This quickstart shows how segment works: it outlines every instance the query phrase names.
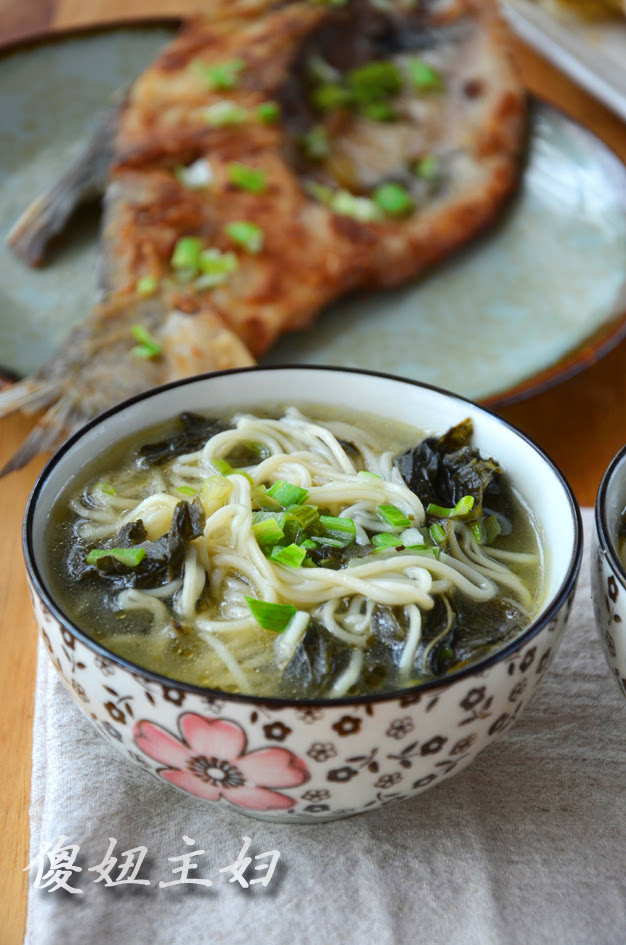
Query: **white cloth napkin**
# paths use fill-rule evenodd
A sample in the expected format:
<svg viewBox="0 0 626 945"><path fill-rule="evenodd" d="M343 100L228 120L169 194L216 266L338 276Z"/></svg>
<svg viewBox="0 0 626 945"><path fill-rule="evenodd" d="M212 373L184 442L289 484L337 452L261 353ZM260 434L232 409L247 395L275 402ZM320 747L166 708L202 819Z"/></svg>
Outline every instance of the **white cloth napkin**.
<svg viewBox="0 0 626 945"><path fill-rule="evenodd" d="M40 654L35 710L31 815L31 860L43 844L64 835L81 847L76 862L83 869L69 878L83 894L35 889L36 868L30 874L26 945L201 945L398 945L623 945L626 940L626 705L605 663L593 624L587 551L572 619L555 663L520 721L464 772L418 798L340 822L312 826L272 825L248 819L223 805L213 807L175 793L127 763L93 731L58 682L43 650ZM88 868L103 860L111 837L118 841L114 854L142 845L148 850L139 875L150 879L151 885L105 887ZM278 849L280 858L271 882L243 888L218 870L235 862L245 837L251 837L250 856ZM185 884L161 889L158 882L174 880L172 857L202 849L195 875L212 879L212 887ZM271 862L263 857L247 868L245 879L265 876L253 867ZM584 512L588 547L592 524L591 509Z"/></svg>

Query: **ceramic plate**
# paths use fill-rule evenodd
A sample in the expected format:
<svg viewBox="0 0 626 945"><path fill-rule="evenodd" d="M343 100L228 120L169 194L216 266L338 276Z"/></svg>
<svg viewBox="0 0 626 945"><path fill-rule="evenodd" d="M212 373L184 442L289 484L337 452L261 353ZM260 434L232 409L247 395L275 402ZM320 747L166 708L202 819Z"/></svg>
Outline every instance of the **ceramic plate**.
<svg viewBox="0 0 626 945"><path fill-rule="evenodd" d="M558 19L531 0L504 0L503 11L513 30L577 82L615 111L626 121L626 19L611 18L601 22L590 22L564 14Z"/></svg>
<svg viewBox="0 0 626 945"><path fill-rule="evenodd" d="M626 216L619 195L626 194L626 168L596 138L550 107L535 102L532 114L528 161L520 193L496 228L429 276L399 290L350 298L329 308L309 333L288 335L263 361L269 364L284 362L338 365L383 370L445 387L474 399L509 402L575 372L620 338L624 329L625 300ZM28 201L59 175L96 123L99 111L146 65L171 34L170 29L144 26L77 34L12 50L0 60L0 234L3 238ZM80 212L68 234L59 241L46 267L30 271L2 245L0 249L0 364L19 375L38 368L76 322L88 312L94 295L98 220L97 208Z"/></svg>

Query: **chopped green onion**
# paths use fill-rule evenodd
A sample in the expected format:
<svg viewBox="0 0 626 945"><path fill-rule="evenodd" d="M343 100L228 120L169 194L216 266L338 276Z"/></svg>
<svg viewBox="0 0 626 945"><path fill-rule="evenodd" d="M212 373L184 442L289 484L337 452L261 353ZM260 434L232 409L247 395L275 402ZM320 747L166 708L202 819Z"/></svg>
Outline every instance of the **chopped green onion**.
<svg viewBox="0 0 626 945"><path fill-rule="evenodd" d="M490 545L495 538L502 532L502 527L497 515L491 515L484 521L485 533L485 543Z"/></svg>
<svg viewBox="0 0 626 945"><path fill-rule="evenodd" d="M348 191L340 189L331 194L329 204L332 210L338 214L348 216L363 222L373 222L379 220L381 217L380 211L376 204L369 198L365 197L356 197Z"/></svg>
<svg viewBox="0 0 626 945"><path fill-rule="evenodd" d="M208 107L204 110L204 116L206 123L212 127L223 127L241 125L247 121L249 116L247 110L234 102L224 100L216 102Z"/></svg>
<svg viewBox="0 0 626 945"><path fill-rule="evenodd" d="M288 518L296 522L299 527L303 529L309 528L320 519L318 509L313 506L300 504L289 506L286 511Z"/></svg>
<svg viewBox="0 0 626 945"><path fill-rule="evenodd" d="M326 515L321 515L319 520L321 525L329 535L319 536L312 536L316 540L321 540L330 537L335 541L341 542L341 546L346 546L350 544L355 540L356 534L356 526L353 520L345 517L338 517ZM331 544L328 541L321 542Z"/></svg>
<svg viewBox="0 0 626 945"><path fill-rule="evenodd" d="M466 495L459 500L455 506L452 513L452 517L460 517L466 515L473 509L475 502L474 496Z"/></svg>
<svg viewBox="0 0 626 945"><path fill-rule="evenodd" d="M210 164L208 160L204 158L200 158L187 167L179 165L174 168L174 174L177 179L182 185L191 190L206 190L213 182L213 172Z"/></svg>
<svg viewBox="0 0 626 945"><path fill-rule="evenodd" d="M145 359L151 359L157 357L161 354L161 348L144 326L137 324L131 328L133 336L139 345L132 347L132 354Z"/></svg>
<svg viewBox="0 0 626 945"><path fill-rule="evenodd" d="M281 480L277 480L267 492L267 495L277 500L284 507L303 504L308 496L308 491L302 488Z"/></svg>
<svg viewBox="0 0 626 945"><path fill-rule="evenodd" d="M435 69L419 58L409 58L407 62L410 77L414 85L418 90L423 92L439 90L444 86L440 75Z"/></svg>
<svg viewBox="0 0 626 945"><path fill-rule="evenodd" d="M325 125L319 124L310 128L300 139L300 144L306 156L312 160L322 160L329 156L330 150L330 144Z"/></svg>
<svg viewBox="0 0 626 945"><path fill-rule="evenodd" d="M107 557L112 557L128 567L136 567L142 560L145 557L146 549L142 547L135 547L132 548L92 549L87 556L86 560L87 564L96 564L100 560Z"/></svg>
<svg viewBox="0 0 626 945"><path fill-rule="evenodd" d="M357 474L358 477L362 479L377 479L379 480L383 478L379 475L366 470L360 470Z"/></svg>
<svg viewBox="0 0 626 945"><path fill-rule="evenodd" d="M396 114L393 108L387 102L370 102L362 104L359 108L360 113L365 117L371 120L381 122L392 121L396 118Z"/></svg>
<svg viewBox="0 0 626 945"><path fill-rule="evenodd" d="M239 263L237 256L231 252L223 252L214 248L202 250L199 257L198 264L202 274L196 281L197 288L201 289L210 288L224 283L233 272L237 270Z"/></svg>
<svg viewBox="0 0 626 945"><path fill-rule="evenodd" d="M386 532L382 532L373 535L371 541L373 546L378 549L382 548L401 547L403 546L403 542L401 538Z"/></svg>
<svg viewBox="0 0 626 945"><path fill-rule="evenodd" d="M432 155L426 155L417 161L414 167L414 171L415 175L428 181L436 180L439 174L439 165L437 159Z"/></svg>
<svg viewBox="0 0 626 945"><path fill-rule="evenodd" d="M204 481L201 494L201 501L207 514L211 514L223 505L232 490L232 484L221 476L211 476Z"/></svg>
<svg viewBox="0 0 626 945"><path fill-rule="evenodd" d="M438 559L440 554L440 549L437 547L430 547L422 545L418 545L414 546L405 546L405 550L413 554L428 557L433 557Z"/></svg>
<svg viewBox="0 0 626 945"><path fill-rule="evenodd" d="M306 550L295 544L291 544L285 547L275 545L270 556L270 560L291 567L297 568L301 566L306 556Z"/></svg>
<svg viewBox="0 0 626 945"><path fill-rule="evenodd" d="M136 284L136 292L141 297L147 297L155 293L158 288L158 280L154 277L149 275L140 278Z"/></svg>
<svg viewBox="0 0 626 945"><path fill-rule="evenodd" d="M373 199L377 206L386 214L393 217L402 217L406 216L412 212L414 208L414 203L413 199L407 190L402 185L391 182L379 185L374 192Z"/></svg>
<svg viewBox="0 0 626 945"><path fill-rule="evenodd" d="M443 526L437 523L435 523L429 527L429 533L432 540L437 544L442 544L446 539L446 532Z"/></svg>
<svg viewBox="0 0 626 945"><path fill-rule="evenodd" d="M171 259L171 266L175 269L191 270L195 274L199 267L200 256L203 249L203 245L202 241L199 237L189 236L179 238L176 244Z"/></svg>
<svg viewBox="0 0 626 945"><path fill-rule="evenodd" d="M273 101L268 101L258 105L256 111L258 119L264 124L275 124L280 121L281 111L279 104Z"/></svg>
<svg viewBox="0 0 626 945"><path fill-rule="evenodd" d="M316 549L318 544L312 539L306 539L301 542L300 547L307 549Z"/></svg>
<svg viewBox="0 0 626 945"><path fill-rule="evenodd" d="M258 505L260 509L268 511L280 511L284 508L276 499L268 495L266 487L264 485L260 485L251 489L251 499Z"/></svg>
<svg viewBox="0 0 626 945"><path fill-rule="evenodd" d="M240 220L242 221L234 221L226 225L225 230L228 235L235 244L241 247L251 254L257 254L263 249L264 243L264 232L262 228L253 222Z"/></svg>
<svg viewBox="0 0 626 945"><path fill-rule="evenodd" d="M188 496L195 496L199 493L194 489L192 487L186 486L176 487L176 491Z"/></svg>
<svg viewBox="0 0 626 945"><path fill-rule="evenodd" d="M454 657L454 653L451 647L446 645L441 648L438 655L440 660L451 661Z"/></svg>
<svg viewBox="0 0 626 945"><path fill-rule="evenodd" d="M284 532L275 518L269 516L253 523L252 528L258 543L262 547L272 547L284 537Z"/></svg>
<svg viewBox="0 0 626 945"><path fill-rule="evenodd" d="M382 504L377 507L377 513L381 520L394 527L409 527L411 524L410 520L393 504Z"/></svg>
<svg viewBox="0 0 626 945"><path fill-rule="evenodd" d="M352 92L344 86L339 84L325 83L314 89L312 95L312 103L319 109L325 111L346 106L352 102Z"/></svg>
<svg viewBox="0 0 626 945"><path fill-rule="evenodd" d="M485 539L486 532L484 527L481 521L469 522L468 527L474 538L478 544L483 544Z"/></svg>
<svg viewBox="0 0 626 945"><path fill-rule="evenodd" d="M351 70L345 78L355 100L360 104L364 104L381 101L395 94L400 90L402 83L401 76L397 66L392 61L373 61L361 67Z"/></svg>
<svg viewBox="0 0 626 945"><path fill-rule="evenodd" d="M315 544L337 548L342 548L346 547L346 542L340 539L332 537L328 535L322 535L320 536L312 536L312 540Z"/></svg>
<svg viewBox="0 0 626 945"><path fill-rule="evenodd" d="M200 60L193 60L190 64L190 68L197 76L203 80L210 89L229 90L236 87L241 73L245 67L246 63L241 59L234 59L229 61L213 65L204 62Z"/></svg>
<svg viewBox="0 0 626 945"><path fill-rule="evenodd" d="M95 489L98 489L104 493L110 495L115 495L116 491L114 487L110 484L105 482L101 482L96 485Z"/></svg>
<svg viewBox="0 0 626 945"><path fill-rule="evenodd" d="M469 513L473 508L475 502L474 497L467 495L461 498L453 508L444 507L431 503L427 507L425 512L429 515L433 515L442 518L460 517Z"/></svg>
<svg viewBox="0 0 626 945"><path fill-rule="evenodd" d="M232 162L228 165L227 172L228 180L235 186L253 193L262 193L266 190L267 182L267 174L264 168L253 168L238 162Z"/></svg>
<svg viewBox="0 0 626 945"><path fill-rule="evenodd" d="M238 468L234 468L224 459L219 458L211 460L212 465L225 477L236 474L244 476L250 483L252 486L252 478L243 470Z"/></svg>
<svg viewBox="0 0 626 945"><path fill-rule="evenodd" d="M246 596L246 601L254 617L262 628L268 630L275 632L281 632L286 629L291 619L295 616L297 609L294 605L283 605L254 599Z"/></svg>

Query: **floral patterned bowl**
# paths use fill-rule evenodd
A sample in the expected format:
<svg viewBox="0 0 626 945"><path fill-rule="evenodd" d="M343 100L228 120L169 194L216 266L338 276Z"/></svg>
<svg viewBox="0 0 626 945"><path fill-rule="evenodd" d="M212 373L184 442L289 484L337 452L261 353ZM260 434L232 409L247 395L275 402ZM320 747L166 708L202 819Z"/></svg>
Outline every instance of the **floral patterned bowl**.
<svg viewBox="0 0 626 945"><path fill-rule="evenodd" d="M206 801L226 803L245 813L268 820L304 823L330 820L377 808L391 801L411 797L466 767L491 741L514 723L547 669L565 628L579 571L582 547L580 514L570 488L555 465L534 444L497 416L459 397L418 383L373 373L318 367L281 367L225 372L181 381L147 393L107 411L70 439L51 459L31 493L25 516L24 549L35 614L49 655L65 687L102 736L134 762L158 778ZM171 681L114 655L72 624L51 592L47 571L46 523L58 491L86 461L123 437L187 410L218 412L231 406L290 402L344 406L409 423L425 431L441 431L469 416L473 419L477 448L499 459L542 528L547 571L545 603L532 625L517 639L479 663L437 681L392 694L313 701L291 701L229 694Z"/></svg>
<svg viewBox="0 0 626 945"><path fill-rule="evenodd" d="M591 563L592 570L591 581L596 625L607 662L625 696L626 692L626 568L618 553L618 532L622 513L626 506L626 445L615 457L607 469L599 487L595 508L595 518L596 524Z"/></svg>

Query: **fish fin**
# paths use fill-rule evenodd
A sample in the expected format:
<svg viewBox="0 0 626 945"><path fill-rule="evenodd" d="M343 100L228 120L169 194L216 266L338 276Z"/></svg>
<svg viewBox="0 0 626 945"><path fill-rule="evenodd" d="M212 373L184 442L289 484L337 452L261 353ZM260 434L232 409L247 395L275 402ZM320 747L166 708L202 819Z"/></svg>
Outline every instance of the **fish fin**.
<svg viewBox="0 0 626 945"><path fill-rule="evenodd" d="M32 413L50 404L57 396L57 385L34 378L28 378L9 386L0 392L0 418L7 416L17 411L23 411L27 413Z"/></svg>
<svg viewBox="0 0 626 945"><path fill-rule="evenodd" d="M66 438L78 429L84 421L80 411L76 409L73 398L66 395L51 407L38 422L35 427L0 471L0 478L27 465L37 454L46 451L53 450L62 444Z"/></svg>
<svg viewBox="0 0 626 945"><path fill-rule="evenodd" d="M5 240L7 244L27 265L36 266L42 263L50 241L62 231L76 208L82 203L103 193L105 188L113 156L120 106L116 105L104 114L89 142L76 160L51 187L31 204L15 223Z"/></svg>

